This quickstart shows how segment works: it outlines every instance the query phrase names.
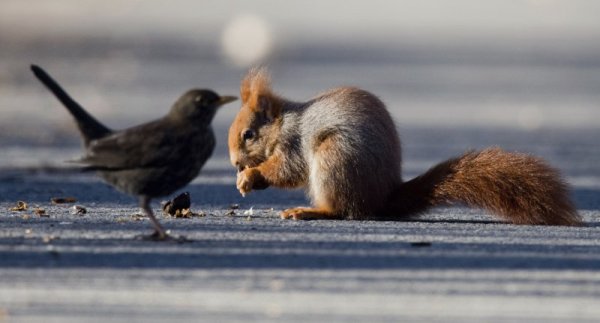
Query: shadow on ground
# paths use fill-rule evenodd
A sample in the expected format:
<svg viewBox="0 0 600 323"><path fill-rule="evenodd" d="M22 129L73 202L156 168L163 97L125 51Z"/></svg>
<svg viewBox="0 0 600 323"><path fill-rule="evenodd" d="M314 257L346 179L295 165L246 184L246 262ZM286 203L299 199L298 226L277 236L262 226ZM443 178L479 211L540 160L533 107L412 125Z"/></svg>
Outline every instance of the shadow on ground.
<svg viewBox="0 0 600 323"><path fill-rule="evenodd" d="M156 248L163 251L130 250L126 251L104 250L100 246L107 241L70 241L66 239L47 246L46 250L21 252L5 251L0 252L0 267L53 268L151 268L242 269L386 269L536 269L551 270L555 269L592 270L600 270L600 248L596 246L545 246L522 244L508 245L504 243L469 244L457 243L435 242L428 246L419 245L403 242L368 242L288 241L285 246L269 241L223 240L218 242L198 240L178 247ZM62 247L73 244L94 245L96 250L77 251ZM128 240L117 240L111 242L131 246L136 244ZM12 244L7 241L0 241L0 245Z"/></svg>

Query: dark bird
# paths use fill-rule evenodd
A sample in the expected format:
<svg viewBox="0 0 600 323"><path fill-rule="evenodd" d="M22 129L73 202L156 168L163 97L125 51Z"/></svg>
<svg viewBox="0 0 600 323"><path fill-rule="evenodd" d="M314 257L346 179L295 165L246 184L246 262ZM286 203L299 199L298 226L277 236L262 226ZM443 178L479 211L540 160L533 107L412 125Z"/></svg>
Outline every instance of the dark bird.
<svg viewBox="0 0 600 323"><path fill-rule="evenodd" d="M106 127L87 112L64 91L58 83L54 80L40 67L32 64L31 69L36 77L57 97L73 116L81 133L85 150L85 155L75 162L85 165L84 170L97 171L101 177L120 191L139 198L139 204L151 221L155 230L154 234L144 237L156 240L165 240L170 238L153 213L150 204L152 198L166 196L183 187L198 175L203 165L211 155L215 146L215 139L211 123L219 107L237 98L232 96L220 96L211 90L203 89L192 89L183 94L174 104L166 116L151 122L119 131L114 131Z"/></svg>

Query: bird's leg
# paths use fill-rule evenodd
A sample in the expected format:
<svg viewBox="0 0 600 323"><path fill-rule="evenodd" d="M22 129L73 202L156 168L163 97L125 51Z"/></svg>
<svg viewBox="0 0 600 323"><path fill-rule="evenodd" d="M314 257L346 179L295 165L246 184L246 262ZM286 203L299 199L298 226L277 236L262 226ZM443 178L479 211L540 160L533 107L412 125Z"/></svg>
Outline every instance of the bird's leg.
<svg viewBox="0 0 600 323"><path fill-rule="evenodd" d="M161 241L168 240L170 237L154 215L152 210L150 206L150 198L147 196L140 196L139 203L140 206L144 212L148 217L151 221L155 231L153 234L146 236L141 237L145 240L152 240Z"/></svg>
<svg viewBox="0 0 600 323"><path fill-rule="evenodd" d="M180 236L175 238L169 235L163 227L155 216L150 206L150 198L146 196L140 196L139 203L141 208L151 221L153 226L155 230L153 234L147 235L142 235L139 237L143 240L158 241L172 241L180 243L192 242L184 236Z"/></svg>

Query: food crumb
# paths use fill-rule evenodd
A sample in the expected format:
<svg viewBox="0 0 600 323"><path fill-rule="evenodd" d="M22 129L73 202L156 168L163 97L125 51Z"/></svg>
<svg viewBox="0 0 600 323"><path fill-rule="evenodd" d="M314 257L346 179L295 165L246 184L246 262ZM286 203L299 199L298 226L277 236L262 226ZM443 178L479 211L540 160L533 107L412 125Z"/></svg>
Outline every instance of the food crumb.
<svg viewBox="0 0 600 323"><path fill-rule="evenodd" d="M135 220L136 221L140 221L146 218L146 216L142 214L133 214L132 216L131 214L131 219Z"/></svg>
<svg viewBox="0 0 600 323"><path fill-rule="evenodd" d="M47 244L53 241L53 240L57 240L61 238L58 237L53 235L47 235L42 238L42 241Z"/></svg>
<svg viewBox="0 0 600 323"><path fill-rule="evenodd" d="M26 202L22 201L17 201L17 205L16 206L9 209L11 211L23 211L27 210L28 206Z"/></svg>
<svg viewBox="0 0 600 323"><path fill-rule="evenodd" d="M70 213L74 215L78 215L82 216L87 213L87 209L84 207L79 205L75 205L70 209L72 209Z"/></svg>
<svg viewBox="0 0 600 323"><path fill-rule="evenodd" d="M34 214L40 217L49 217L49 214L46 213L45 209L44 209L37 207L35 208L34 209Z"/></svg>
<svg viewBox="0 0 600 323"><path fill-rule="evenodd" d="M253 211L253 207L250 207L250 209L243 212L245 213L242 214L252 216L254 212Z"/></svg>

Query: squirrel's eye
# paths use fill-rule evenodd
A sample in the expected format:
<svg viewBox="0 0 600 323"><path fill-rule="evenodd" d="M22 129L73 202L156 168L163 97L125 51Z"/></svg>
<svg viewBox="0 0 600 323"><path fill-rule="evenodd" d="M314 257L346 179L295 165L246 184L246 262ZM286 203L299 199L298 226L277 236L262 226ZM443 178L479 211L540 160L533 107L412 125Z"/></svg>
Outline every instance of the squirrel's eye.
<svg viewBox="0 0 600 323"><path fill-rule="evenodd" d="M251 129L247 129L242 132L242 138L244 141L253 139L255 136L255 132Z"/></svg>

